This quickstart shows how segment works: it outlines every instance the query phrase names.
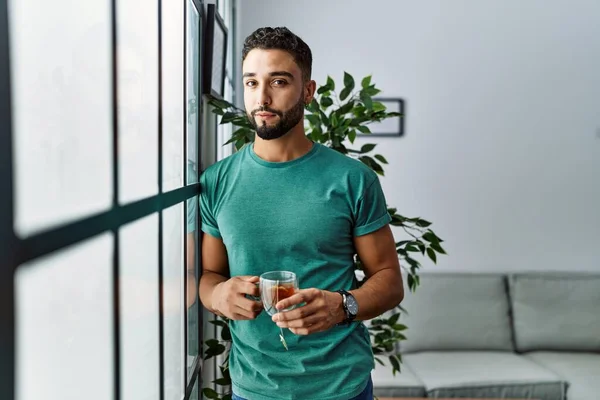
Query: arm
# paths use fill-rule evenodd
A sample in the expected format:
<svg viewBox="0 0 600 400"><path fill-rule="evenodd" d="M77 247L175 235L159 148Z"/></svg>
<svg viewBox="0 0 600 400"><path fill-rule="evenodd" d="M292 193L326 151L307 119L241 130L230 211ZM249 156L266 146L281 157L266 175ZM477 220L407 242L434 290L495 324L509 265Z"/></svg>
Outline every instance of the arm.
<svg viewBox="0 0 600 400"><path fill-rule="evenodd" d="M362 286L358 289L350 291L356 299L359 306L357 320L366 320L374 318L395 307L403 300L404 292L402 277L394 239L390 227L387 225L372 233L354 238L355 246L358 255L362 261L366 279Z"/></svg>
<svg viewBox="0 0 600 400"><path fill-rule="evenodd" d="M396 306L402 301L404 293L401 273L391 228L387 225L376 231L354 239L356 250L363 264L366 280L360 288L351 291L359 305L358 320L365 320L373 318ZM289 329L296 334L305 335L329 329L345 319L342 303L342 296L335 292L313 288L298 291L298 293L276 304L277 309L284 309L294 304L307 303L307 305L287 312L275 314L272 318L280 327Z"/></svg>
<svg viewBox="0 0 600 400"><path fill-rule="evenodd" d="M255 284L260 279L255 276L237 276L229 279L229 268L226 248L222 240L205 233L202 240L202 274L199 287L201 301L206 308L215 314L236 320L256 318L262 309L262 303L245 298L245 294L259 297L259 289Z"/></svg>

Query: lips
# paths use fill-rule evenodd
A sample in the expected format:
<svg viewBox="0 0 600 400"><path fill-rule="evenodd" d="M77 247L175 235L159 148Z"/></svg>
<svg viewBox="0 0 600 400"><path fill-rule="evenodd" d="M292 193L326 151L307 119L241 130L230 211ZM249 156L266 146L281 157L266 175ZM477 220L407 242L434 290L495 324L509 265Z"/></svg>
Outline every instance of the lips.
<svg viewBox="0 0 600 400"><path fill-rule="evenodd" d="M257 113L256 115L263 118L273 117L277 115L276 114L266 113Z"/></svg>

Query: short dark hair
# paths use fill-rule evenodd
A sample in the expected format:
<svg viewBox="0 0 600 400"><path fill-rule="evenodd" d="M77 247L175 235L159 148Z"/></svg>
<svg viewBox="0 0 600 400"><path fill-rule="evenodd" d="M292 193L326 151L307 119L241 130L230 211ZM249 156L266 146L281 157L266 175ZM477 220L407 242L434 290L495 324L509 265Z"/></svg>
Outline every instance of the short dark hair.
<svg viewBox="0 0 600 400"><path fill-rule="evenodd" d="M294 60L301 70L305 82L311 78L312 66L312 54L308 45L299 37L293 33L286 27L264 27L256 30L246 38L244 44L242 52L242 61L244 61L249 52L254 49L276 49L283 50L291 54Z"/></svg>

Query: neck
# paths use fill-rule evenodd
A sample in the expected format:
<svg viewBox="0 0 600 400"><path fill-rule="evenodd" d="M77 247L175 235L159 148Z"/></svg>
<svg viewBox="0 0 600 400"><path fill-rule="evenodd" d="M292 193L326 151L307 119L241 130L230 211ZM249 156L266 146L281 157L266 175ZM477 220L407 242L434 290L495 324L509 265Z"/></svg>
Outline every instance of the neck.
<svg viewBox="0 0 600 400"><path fill-rule="evenodd" d="M304 130L303 119L298 124L287 133L278 139L268 140L261 139L258 135L255 135L254 148L254 153L263 160L270 162L285 162L293 160L302 156L309 152L313 144L306 136Z"/></svg>

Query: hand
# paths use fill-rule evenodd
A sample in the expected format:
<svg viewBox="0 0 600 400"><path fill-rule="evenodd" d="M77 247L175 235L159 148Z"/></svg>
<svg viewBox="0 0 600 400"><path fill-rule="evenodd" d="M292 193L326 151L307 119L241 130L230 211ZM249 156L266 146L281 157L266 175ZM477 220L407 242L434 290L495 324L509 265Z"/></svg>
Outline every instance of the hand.
<svg viewBox="0 0 600 400"><path fill-rule="evenodd" d="M281 301L276 304L276 308L280 310L303 303L307 303L304 306L298 307L292 310L278 313L271 318L279 327L288 328L294 333L298 335L306 335L327 330L345 319L345 315L342 305L342 296L338 293L313 288L300 290L288 298Z"/></svg>
<svg viewBox="0 0 600 400"><path fill-rule="evenodd" d="M261 302L252 300L245 297L246 294L259 297L260 293L258 286L255 284L259 282L259 276L237 276L229 279L216 285L212 294L212 306L215 311L232 320L251 320L256 318L261 312L263 307Z"/></svg>

